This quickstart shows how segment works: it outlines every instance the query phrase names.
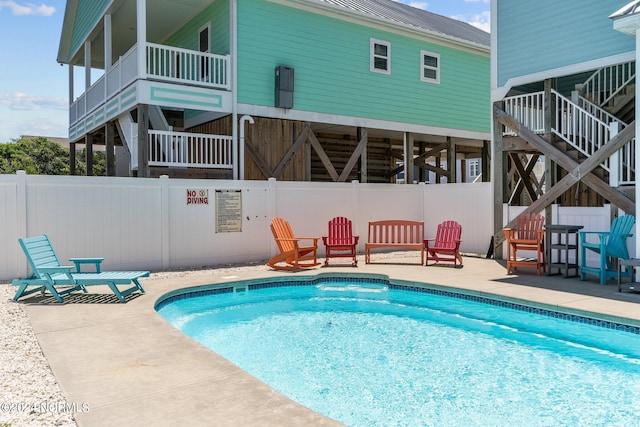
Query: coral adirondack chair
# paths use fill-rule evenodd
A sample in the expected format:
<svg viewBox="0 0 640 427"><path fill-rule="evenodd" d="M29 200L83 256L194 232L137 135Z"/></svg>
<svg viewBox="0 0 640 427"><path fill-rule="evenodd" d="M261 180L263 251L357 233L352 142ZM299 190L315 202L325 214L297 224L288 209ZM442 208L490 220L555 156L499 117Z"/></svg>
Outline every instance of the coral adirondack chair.
<svg viewBox="0 0 640 427"><path fill-rule="evenodd" d="M424 239L425 249L427 253L425 266L429 266L429 259L439 262L441 261L454 263L456 269L459 263L461 267L463 263L459 250L462 228L460 224L452 220L446 220L437 226L436 238Z"/></svg>
<svg viewBox="0 0 640 427"><path fill-rule="evenodd" d="M546 271L544 244L544 215L533 213L526 213L518 216L516 220L516 228L504 228L507 250L507 274L514 273L518 267L526 267L535 268L539 276L541 271ZM524 259L517 260L518 251L536 251L536 258L532 260Z"/></svg>
<svg viewBox="0 0 640 427"><path fill-rule="evenodd" d="M272 232L280 253L269 260L266 264L275 270L297 270L297 269L314 267L320 264L317 260L318 237L296 237L293 232L289 223L285 220L276 216L272 221L271 226ZM300 241L307 241L312 241L311 245L305 246L300 246Z"/></svg>
<svg viewBox="0 0 640 427"><path fill-rule="evenodd" d="M352 231L352 221L345 217L335 217L328 222L328 235L322 237L326 250L325 266L328 266L329 258L346 257L352 258L352 265L357 267L356 245L358 244L359 236L353 236Z"/></svg>
<svg viewBox="0 0 640 427"><path fill-rule="evenodd" d="M626 260L630 258L629 252L627 246L627 239L632 236L631 231L635 223L635 217L632 215L624 215L614 219L609 232L597 232L579 231L580 249L581 253L580 260L580 276L581 280L586 280L586 274L590 274L598 276L601 285L605 285L607 278L616 278L618 273L612 261L617 258ZM590 267L586 265L586 249L599 254L599 265ZM629 266L621 275L621 277L631 277L631 268ZM589 239L590 236L594 236L598 239Z"/></svg>

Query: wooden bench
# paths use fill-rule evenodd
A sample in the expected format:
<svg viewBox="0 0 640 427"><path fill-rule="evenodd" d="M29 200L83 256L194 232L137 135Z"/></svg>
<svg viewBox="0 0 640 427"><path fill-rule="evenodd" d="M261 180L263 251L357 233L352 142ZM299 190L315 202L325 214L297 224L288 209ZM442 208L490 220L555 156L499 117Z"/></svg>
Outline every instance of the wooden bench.
<svg viewBox="0 0 640 427"><path fill-rule="evenodd" d="M391 249L402 249L419 250L421 253L421 265L424 264L424 222L420 221L396 220L370 221L368 227L368 240L365 246L365 262L370 264L370 254L372 249L386 248Z"/></svg>

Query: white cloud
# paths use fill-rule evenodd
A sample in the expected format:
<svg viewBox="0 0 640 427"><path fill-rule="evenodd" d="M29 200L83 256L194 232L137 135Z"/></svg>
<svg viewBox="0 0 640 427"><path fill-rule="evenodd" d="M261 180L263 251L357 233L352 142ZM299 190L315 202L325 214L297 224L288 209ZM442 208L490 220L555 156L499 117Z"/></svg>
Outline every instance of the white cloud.
<svg viewBox="0 0 640 427"><path fill-rule="evenodd" d="M4 106L11 110L18 111L55 110L68 110L68 104L67 99L32 95L18 92L13 93L0 93L0 106Z"/></svg>
<svg viewBox="0 0 640 427"><path fill-rule="evenodd" d="M462 15L452 16L452 18L461 21L466 22L474 26L487 32L490 32L491 28L490 13L489 11L485 11L479 14L469 15ZM468 0L466 1L472 1Z"/></svg>
<svg viewBox="0 0 640 427"><path fill-rule="evenodd" d="M415 8L426 10L428 10L429 4L427 3L428 2L415 0L415 1L410 0L406 0L401 2Z"/></svg>
<svg viewBox="0 0 640 427"><path fill-rule="evenodd" d="M13 15L19 16L30 15L50 16L54 14L56 10L54 6L48 6L44 4L37 5L32 3L20 4L12 0L0 0L0 11L4 8L10 9Z"/></svg>

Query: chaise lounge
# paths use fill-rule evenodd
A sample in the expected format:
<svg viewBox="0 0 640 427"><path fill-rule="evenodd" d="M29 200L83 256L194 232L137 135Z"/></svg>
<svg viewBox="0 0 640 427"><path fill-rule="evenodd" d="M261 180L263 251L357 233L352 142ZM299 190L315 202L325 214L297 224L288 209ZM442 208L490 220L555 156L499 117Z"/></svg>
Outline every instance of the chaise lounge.
<svg viewBox="0 0 640 427"><path fill-rule="evenodd" d="M19 242L26 256L32 271L31 277L21 279L13 279L12 284L19 287L13 299L17 301L24 296L39 292L43 294L48 290L58 302L63 302L65 296L77 291L88 292L86 287L93 285L107 285L121 302L126 302L126 296L136 291L145 292L139 281L140 277L149 277L149 271L101 271L101 264L104 258L73 258L69 260L75 264L75 272L73 266L62 266L53 248L47 234L29 238L20 238ZM82 272L81 269L83 264L93 264L96 272ZM130 288L121 290L117 286L133 284Z"/></svg>

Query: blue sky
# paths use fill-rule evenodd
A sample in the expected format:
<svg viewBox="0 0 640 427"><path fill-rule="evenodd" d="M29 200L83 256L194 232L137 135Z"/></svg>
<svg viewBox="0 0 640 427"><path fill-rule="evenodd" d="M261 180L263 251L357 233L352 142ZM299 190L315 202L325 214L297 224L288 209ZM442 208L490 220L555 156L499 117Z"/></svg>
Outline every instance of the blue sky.
<svg viewBox="0 0 640 427"><path fill-rule="evenodd" d="M0 143L9 142L23 135L37 135L53 137L68 137L68 67L59 65L56 61L66 1L60 0L48 0L32 2L27 0L0 0L0 58L4 58L0 63ZM470 23L489 32L489 20L490 0L439 0L419 1L403 0L404 3L436 13Z"/></svg>

